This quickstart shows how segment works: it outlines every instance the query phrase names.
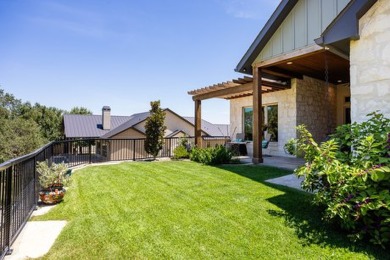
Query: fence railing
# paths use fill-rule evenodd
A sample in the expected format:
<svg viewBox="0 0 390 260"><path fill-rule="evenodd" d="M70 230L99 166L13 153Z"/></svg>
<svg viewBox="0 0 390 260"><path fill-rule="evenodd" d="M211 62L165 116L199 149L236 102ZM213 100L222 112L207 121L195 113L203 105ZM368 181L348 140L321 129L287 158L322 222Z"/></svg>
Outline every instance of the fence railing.
<svg viewBox="0 0 390 260"><path fill-rule="evenodd" d="M0 244L1 250L0 259L4 259L5 255L11 253L11 246L37 206L39 189L38 174L36 170L36 166L37 162L48 160L55 163L65 162L70 167L84 164L111 161L141 160L151 158L146 152L144 148L145 139L82 139L78 140L68 140L52 142L30 154L8 161L0 165ZM176 137L174 138L166 138L162 149L157 157L172 157L174 149L179 145L183 139ZM224 145L230 140L226 137L203 137L202 147L214 146L218 144ZM195 137L186 137L188 145L194 146Z"/></svg>

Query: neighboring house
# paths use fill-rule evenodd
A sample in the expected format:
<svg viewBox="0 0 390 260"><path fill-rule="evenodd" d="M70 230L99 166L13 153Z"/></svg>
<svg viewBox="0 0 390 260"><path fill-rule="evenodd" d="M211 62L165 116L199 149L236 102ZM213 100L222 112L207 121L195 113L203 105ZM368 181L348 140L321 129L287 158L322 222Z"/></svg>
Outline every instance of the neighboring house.
<svg viewBox="0 0 390 260"><path fill-rule="evenodd" d="M105 105L102 110L102 115L87 115L65 114L64 117L64 133L66 139L93 138L121 139L138 138L145 138L145 123L150 113L146 112L134 114L130 116L115 116L111 115L111 108ZM168 108L163 110L166 115L165 124L167 128L165 132L165 137L171 137L194 136L194 117L182 117ZM202 136L214 137L217 136L229 136L228 129L228 125L222 125L213 124L205 120L202 120Z"/></svg>
<svg viewBox="0 0 390 260"><path fill-rule="evenodd" d="M284 155L283 145L291 138L296 137L296 125L305 124L317 141L322 141L340 124L363 121L367 113L377 110L390 117L390 0L282 0L277 8L236 67L235 71L253 76L218 84L189 92L195 102L195 114L198 120L201 116L201 100L220 97L230 100L230 133L244 133L247 140L253 140L253 163L262 162L262 152L278 155ZM260 146L265 123L268 127L268 131L272 136L270 146L263 152Z"/></svg>
<svg viewBox="0 0 390 260"><path fill-rule="evenodd" d="M145 158L147 155L144 149L145 127L145 123L150 114L149 112L138 113L130 116L112 116L110 107L106 106L102 108L102 115L78 115L70 114L64 115L64 131L66 139L85 139L92 138L97 139L90 148L89 142L77 141L67 148L75 154L89 153L92 148L91 152L111 160L121 160L134 156L134 158ZM168 109L164 109L165 115L165 125L167 128L165 132L165 137L169 138L194 136L194 118L190 117L183 117ZM223 138L214 138L217 137L228 137L228 125L214 125L202 119L202 135L205 141L203 146L213 146L217 144L221 144L227 141ZM179 138L166 141L161 152L165 156L171 156L175 147L179 145Z"/></svg>

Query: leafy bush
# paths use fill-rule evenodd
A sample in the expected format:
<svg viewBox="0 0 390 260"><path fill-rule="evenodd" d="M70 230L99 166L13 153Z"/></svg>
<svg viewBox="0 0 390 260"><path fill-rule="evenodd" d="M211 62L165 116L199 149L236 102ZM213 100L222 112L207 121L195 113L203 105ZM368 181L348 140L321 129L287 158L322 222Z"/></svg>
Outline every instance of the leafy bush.
<svg viewBox="0 0 390 260"><path fill-rule="evenodd" d="M190 154L190 159L193 161L208 165L215 165L219 164L228 163L231 161L232 156L232 152L228 149L226 148L222 145L218 145L214 147L202 148L196 148L198 147L193 148Z"/></svg>
<svg viewBox="0 0 390 260"><path fill-rule="evenodd" d="M173 154L174 152L173 159L188 159L190 155L186 147L181 145L179 146L178 146L174 149Z"/></svg>
<svg viewBox="0 0 390 260"><path fill-rule="evenodd" d="M293 139L288 140L286 144L284 146L284 151L288 154L292 155L296 155L296 148L297 144L296 139L292 138Z"/></svg>
<svg viewBox="0 0 390 260"><path fill-rule="evenodd" d="M390 131L390 120L377 113L371 113L368 121L359 124L355 123L349 126L340 126L330 140L319 145L314 141L311 134L306 130L305 126L297 126L300 135L297 140L298 150L305 152L306 164L295 171L298 176L306 176L302 185L304 189L315 193L315 203L326 206L325 219L338 222L341 227L349 231L353 239L369 238L372 243L381 245L383 247L390 245Z"/></svg>
<svg viewBox="0 0 390 260"><path fill-rule="evenodd" d="M60 185L65 185L69 184L69 176L66 175L67 170L68 170L67 166L63 163L58 164L54 163L50 163L46 160L47 161L37 162L37 166L36 169L39 174L39 182L42 188L51 188Z"/></svg>

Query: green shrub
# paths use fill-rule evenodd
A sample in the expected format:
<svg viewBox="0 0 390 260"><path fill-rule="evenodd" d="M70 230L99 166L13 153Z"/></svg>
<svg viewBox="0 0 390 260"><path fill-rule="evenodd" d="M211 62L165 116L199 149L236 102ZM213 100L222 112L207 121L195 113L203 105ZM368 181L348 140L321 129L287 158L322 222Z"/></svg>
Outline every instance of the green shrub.
<svg viewBox="0 0 390 260"><path fill-rule="evenodd" d="M189 152L188 152L186 147L181 145L180 145L176 147L173 152L174 156L173 154L173 159L188 159L189 157Z"/></svg>
<svg viewBox="0 0 390 260"><path fill-rule="evenodd" d="M193 161L208 165L215 165L219 164L228 163L231 161L232 155L231 151L223 146L224 145L218 145L214 147L202 148L196 148L198 147L193 148L190 154L190 159Z"/></svg>
<svg viewBox="0 0 390 260"><path fill-rule="evenodd" d="M306 130L305 126L298 126L299 137L297 140L298 150L305 152L306 164L295 171L298 176L306 176L302 185L304 189L315 193L315 202L326 207L324 215L326 220L338 222L341 227L349 231L353 239L369 238L372 243L381 245L383 247L390 245L390 124L390 120L377 113L371 113L368 121L359 124L355 123L349 126L343 126L338 128L330 140L319 145L314 141L311 134Z"/></svg>

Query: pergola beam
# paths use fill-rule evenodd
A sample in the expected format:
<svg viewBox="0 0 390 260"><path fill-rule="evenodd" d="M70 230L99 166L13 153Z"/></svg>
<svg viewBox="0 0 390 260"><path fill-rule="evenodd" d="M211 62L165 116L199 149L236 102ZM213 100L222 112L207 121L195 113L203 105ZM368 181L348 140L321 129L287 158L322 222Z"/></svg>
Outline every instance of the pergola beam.
<svg viewBox="0 0 390 260"><path fill-rule="evenodd" d="M202 94L194 95L193 98L194 102L196 100L203 100L207 99L220 97L224 96L235 95L244 92L252 90L252 83L248 83L241 85L237 85L234 87L230 87L216 90L211 92L207 92Z"/></svg>

